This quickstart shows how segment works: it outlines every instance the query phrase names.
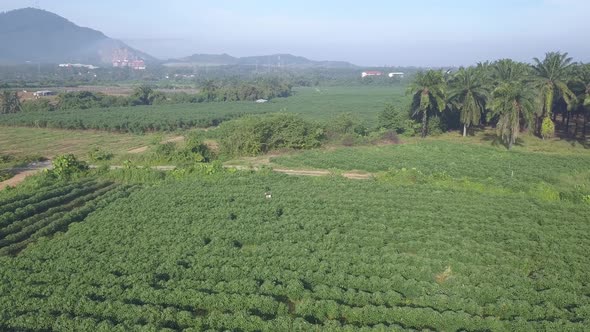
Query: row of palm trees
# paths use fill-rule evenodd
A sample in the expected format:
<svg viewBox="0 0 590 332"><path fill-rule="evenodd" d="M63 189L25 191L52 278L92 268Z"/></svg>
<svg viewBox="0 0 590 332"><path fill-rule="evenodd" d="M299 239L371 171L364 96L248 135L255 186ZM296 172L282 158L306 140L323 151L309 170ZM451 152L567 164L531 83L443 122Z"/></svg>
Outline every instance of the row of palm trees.
<svg viewBox="0 0 590 332"><path fill-rule="evenodd" d="M422 119L422 138L428 134L428 120L430 116L436 116L442 112L459 112L464 137L471 127L478 126L484 121L495 124L498 133L510 150L522 129L532 127L534 133L540 137L545 138L552 136L555 129L554 122L558 113L562 115L562 123L567 117L567 129L571 114L583 115L583 134L585 138L586 114L590 108L590 64L574 63L567 53L549 52L542 61L534 57L532 65L513 61L509 59L480 63L473 67L461 68L454 73L432 70L418 72L408 89L408 94L412 95L411 109L414 116Z"/></svg>

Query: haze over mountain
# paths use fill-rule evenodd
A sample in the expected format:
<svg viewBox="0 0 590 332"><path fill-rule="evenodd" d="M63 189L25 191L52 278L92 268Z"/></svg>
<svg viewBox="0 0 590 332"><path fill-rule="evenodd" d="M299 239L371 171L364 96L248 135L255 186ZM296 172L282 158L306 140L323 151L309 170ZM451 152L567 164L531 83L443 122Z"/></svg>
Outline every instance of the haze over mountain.
<svg viewBox="0 0 590 332"><path fill-rule="evenodd" d="M289 54L278 54L257 56L235 57L225 54L196 54L186 57L167 61L166 65L171 66L209 66L232 65L257 66L264 67L264 66L285 67L300 67L298 68L311 67L342 68L354 68L356 66L348 62L342 61L315 61L301 56L297 56Z"/></svg>
<svg viewBox="0 0 590 332"><path fill-rule="evenodd" d="M196 53L220 54L227 53L236 56L285 53L300 55L312 59L338 59L361 65L430 66L470 65L481 61L505 58L530 62L533 57L542 57L547 51L563 51L582 62L590 62L590 43L585 42L590 28L590 0L499 0L491 1L447 0L400 1L382 0L344 2L336 0L314 1L310 0L290 1L257 0L247 1L223 0L182 0L166 1L156 0L130 1L112 0L90 1L64 0L0 0L0 11L38 5L84 26L91 27L161 59L177 58Z"/></svg>
<svg viewBox="0 0 590 332"><path fill-rule="evenodd" d="M149 61L156 60L152 57L132 48L122 42L108 37L101 32L90 28L81 27L58 15L47 11L31 8L24 8L0 14L0 46L0 63L15 64L28 62L51 63L74 62L103 65L111 62L115 52L124 50L132 57L140 58Z"/></svg>

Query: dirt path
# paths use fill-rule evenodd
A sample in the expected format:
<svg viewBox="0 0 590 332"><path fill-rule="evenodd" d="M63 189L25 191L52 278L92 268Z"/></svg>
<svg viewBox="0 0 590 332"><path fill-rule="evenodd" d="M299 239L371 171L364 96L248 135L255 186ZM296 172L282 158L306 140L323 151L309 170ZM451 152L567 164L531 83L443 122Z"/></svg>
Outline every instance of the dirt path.
<svg viewBox="0 0 590 332"><path fill-rule="evenodd" d="M301 169L295 170L289 169L273 168L272 171L285 174L296 176L312 176L316 177L325 176L329 176L335 174L340 175L344 177L349 179L362 180L367 180L373 178L374 174L370 173L351 172L335 173L331 171L327 170L309 170ZM257 171L261 169L258 167L254 167L231 165L224 165L225 168L234 168L240 170L253 170Z"/></svg>
<svg viewBox="0 0 590 332"><path fill-rule="evenodd" d="M162 141L161 140L160 144L173 143L180 142L184 140L184 136L176 136ZM145 152L149 149L149 146L143 146L128 150L127 153L133 154L137 154Z"/></svg>
<svg viewBox="0 0 590 332"><path fill-rule="evenodd" d="M134 154L142 153L148 150L148 146L143 146L141 147L132 149L127 151L127 153Z"/></svg>
<svg viewBox="0 0 590 332"><path fill-rule="evenodd" d="M373 177L373 175L369 173L360 173L352 172L336 173L326 170L301 170L279 169L273 169L273 171L280 173L297 176L328 176L333 174L337 174L350 179L365 180L369 179Z"/></svg>
<svg viewBox="0 0 590 332"><path fill-rule="evenodd" d="M2 190L9 186L13 187L19 184L24 181L26 177L36 174L46 169L51 169L51 161L46 161L44 162L34 163L27 166L28 167L20 168L13 169L11 170L17 173L11 178L0 183L0 190Z"/></svg>
<svg viewBox="0 0 590 332"><path fill-rule="evenodd" d="M169 143L173 143L183 141L185 139L184 136L178 136L167 139L161 142L161 144Z"/></svg>
<svg viewBox="0 0 590 332"><path fill-rule="evenodd" d="M294 176L314 176L312 177L329 176L335 174L340 175L346 178L356 180L367 180L373 178L374 174L370 173L351 172L337 173L327 170L306 170L302 169L296 170L289 169L273 168L273 172L281 173ZM9 186L15 186L21 183L27 177L38 173L46 169L51 169L51 162L44 162L31 165L28 167L16 170L18 173L11 178L0 183L0 190L1 190ZM233 168L239 170L252 170L259 171L260 167L252 167L232 165L224 165L225 168ZM171 171L177 168L176 166L170 165L166 165L162 166L150 166L151 169L162 171ZM114 165L109 168L113 170L123 168L123 166L118 165ZM97 166L91 165L90 168L97 168Z"/></svg>

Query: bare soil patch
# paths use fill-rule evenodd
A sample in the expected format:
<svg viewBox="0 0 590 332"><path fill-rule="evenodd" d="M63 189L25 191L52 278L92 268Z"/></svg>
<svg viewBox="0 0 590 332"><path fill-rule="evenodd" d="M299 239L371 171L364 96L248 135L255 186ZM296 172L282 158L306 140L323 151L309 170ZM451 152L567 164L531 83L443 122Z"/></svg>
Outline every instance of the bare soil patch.
<svg viewBox="0 0 590 332"><path fill-rule="evenodd" d="M26 177L33 175L41 171L42 171L42 169L39 169L35 170L30 170L21 172L17 174L11 178L2 182L0 182L0 190L2 190L7 187L9 186L13 187L19 184L23 181L24 181Z"/></svg>
<svg viewBox="0 0 590 332"><path fill-rule="evenodd" d="M132 149L127 151L127 152L131 154L135 154L142 153L147 151L149 147L147 146L143 146L141 147Z"/></svg>
<svg viewBox="0 0 590 332"><path fill-rule="evenodd" d="M184 136L177 136L161 141L160 144L173 143L184 141ZM149 148L149 146L142 146L127 151L127 153L133 154L137 154L146 152Z"/></svg>
<svg viewBox="0 0 590 332"><path fill-rule="evenodd" d="M176 136L162 141L161 144L170 143L180 142L184 140L184 136Z"/></svg>

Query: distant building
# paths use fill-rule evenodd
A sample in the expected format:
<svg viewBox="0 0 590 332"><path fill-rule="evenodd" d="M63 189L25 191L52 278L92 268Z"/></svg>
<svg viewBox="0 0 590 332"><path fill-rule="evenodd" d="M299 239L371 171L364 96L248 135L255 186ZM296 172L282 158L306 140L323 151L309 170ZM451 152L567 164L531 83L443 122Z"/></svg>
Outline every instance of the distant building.
<svg viewBox="0 0 590 332"><path fill-rule="evenodd" d="M49 96L56 95L56 93L52 91L48 90L40 90L42 91L37 91L33 93L33 96L37 98L45 96Z"/></svg>
<svg viewBox="0 0 590 332"><path fill-rule="evenodd" d="M387 75L391 78L404 78L405 74L406 73L400 72L392 72Z"/></svg>
<svg viewBox="0 0 590 332"><path fill-rule="evenodd" d="M144 60L136 56L127 49L120 49L113 52L112 63L113 67L120 68L130 68L136 70L146 70L146 65Z"/></svg>
<svg viewBox="0 0 590 332"><path fill-rule="evenodd" d="M368 76L382 76L382 72L378 71L365 71L361 73L362 78L364 78Z"/></svg>
<svg viewBox="0 0 590 332"><path fill-rule="evenodd" d="M99 67L93 65L81 64L73 64L68 63L64 64L59 64L59 67L64 68L86 68L91 70L95 69L99 69Z"/></svg>

